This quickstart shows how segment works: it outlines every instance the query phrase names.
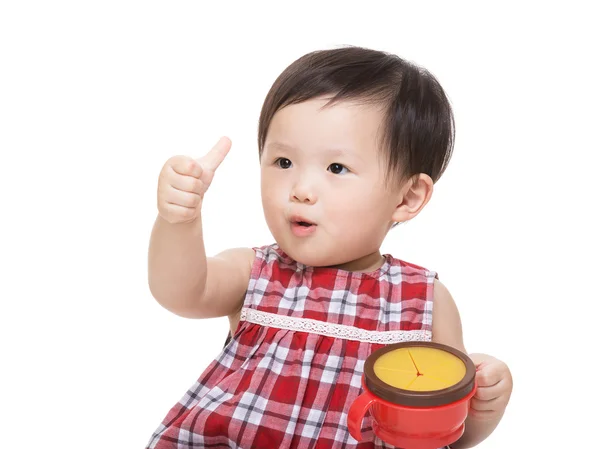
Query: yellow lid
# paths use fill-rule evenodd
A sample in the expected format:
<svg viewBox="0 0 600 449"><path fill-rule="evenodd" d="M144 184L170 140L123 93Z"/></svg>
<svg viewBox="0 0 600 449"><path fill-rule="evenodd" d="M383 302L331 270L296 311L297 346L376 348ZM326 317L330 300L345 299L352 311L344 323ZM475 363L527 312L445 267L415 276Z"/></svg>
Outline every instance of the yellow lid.
<svg viewBox="0 0 600 449"><path fill-rule="evenodd" d="M419 346L421 347L406 347L393 350L382 355L374 362L373 369L376 376L384 382L394 387L407 390L420 391L426 391L441 390L453 386L462 380L466 373L466 366L460 358L449 352L434 347Z"/></svg>

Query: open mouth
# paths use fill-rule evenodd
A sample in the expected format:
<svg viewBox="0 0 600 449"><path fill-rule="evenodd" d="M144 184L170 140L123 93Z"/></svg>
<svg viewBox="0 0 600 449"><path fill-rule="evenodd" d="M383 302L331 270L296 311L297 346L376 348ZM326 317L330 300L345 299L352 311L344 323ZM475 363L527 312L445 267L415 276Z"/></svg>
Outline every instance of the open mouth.
<svg viewBox="0 0 600 449"><path fill-rule="evenodd" d="M309 221L306 218L298 216L293 216L290 220L293 233L298 236L306 236L313 233L317 226L316 224Z"/></svg>
<svg viewBox="0 0 600 449"><path fill-rule="evenodd" d="M312 222L311 222L304 217L300 216L293 216L291 217L290 218L290 222L291 220L292 224L304 227L308 227L315 226L316 224Z"/></svg>

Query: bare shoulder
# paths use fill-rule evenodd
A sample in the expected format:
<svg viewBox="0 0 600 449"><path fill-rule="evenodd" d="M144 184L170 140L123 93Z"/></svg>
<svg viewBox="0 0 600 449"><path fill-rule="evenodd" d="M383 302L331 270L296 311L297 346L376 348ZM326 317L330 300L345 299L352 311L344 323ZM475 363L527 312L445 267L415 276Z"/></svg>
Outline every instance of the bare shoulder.
<svg viewBox="0 0 600 449"><path fill-rule="evenodd" d="M252 248L232 248L224 251L212 257L207 258L207 273L205 289L200 307L202 318L209 318L234 315L242 308L244 296L250 279L255 253Z"/></svg>
<svg viewBox="0 0 600 449"><path fill-rule="evenodd" d="M466 350L464 346L461 318L455 302L449 291L443 283L436 279L434 283L432 329L432 340L455 348L466 354Z"/></svg>
<svg viewBox="0 0 600 449"><path fill-rule="evenodd" d="M212 257L208 258L208 273L209 277L218 281L218 287L223 288L223 284L232 283L239 287L241 282L245 291L249 281L255 257L255 251L250 248L232 248L224 251Z"/></svg>
<svg viewBox="0 0 600 449"><path fill-rule="evenodd" d="M219 259L226 262L231 265L232 268L238 268L243 271L248 273L248 277L250 275L255 256L255 251L250 248L231 248L233 249L228 249L214 256L213 259Z"/></svg>

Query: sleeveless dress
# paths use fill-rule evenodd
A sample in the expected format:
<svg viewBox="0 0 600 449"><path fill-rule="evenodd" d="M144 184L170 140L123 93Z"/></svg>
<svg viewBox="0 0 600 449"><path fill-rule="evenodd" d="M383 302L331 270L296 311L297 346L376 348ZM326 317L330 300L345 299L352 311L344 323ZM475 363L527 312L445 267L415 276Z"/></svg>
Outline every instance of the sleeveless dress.
<svg viewBox="0 0 600 449"><path fill-rule="evenodd" d="M291 259L275 244L254 249L256 254L239 324L231 340L190 389L168 413L149 441L146 449L187 448L296 448L329 449L335 448L378 449L393 447L375 436L371 427L371 415L367 413L362 424L363 442L358 442L348 433L347 416L350 405L362 392L361 380L364 363L369 354L387 344L405 341L431 341L433 290L436 273L384 254L384 264L374 272L360 273L331 268L305 266Z"/></svg>

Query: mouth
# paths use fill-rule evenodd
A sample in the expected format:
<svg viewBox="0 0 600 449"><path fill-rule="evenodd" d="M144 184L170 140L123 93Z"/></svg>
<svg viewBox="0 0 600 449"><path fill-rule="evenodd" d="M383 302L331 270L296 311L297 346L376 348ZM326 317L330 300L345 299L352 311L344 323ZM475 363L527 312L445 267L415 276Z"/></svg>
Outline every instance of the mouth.
<svg viewBox="0 0 600 449"><path fill-rule="evenodd" d="M312 225L314 224L303 221L298 221L293 223L303 227L307 227L314 226Z"/></svg>
<svg viewBox="0 0 600 449"><path fill-rule="evenodd" d="M299 237L304 237L309 235L313 233L316 229L317 225L311 221L303 217L299 216L293 216L290 218L290 222L293 234Z"/></svg>
<svg viewBox="0 0 600 449"><path fill-rule="evenodd" d="M292 224L304 227L308 227L315 226L317 225L311 221L300 216L292 216L290 220Z"/></svg>

